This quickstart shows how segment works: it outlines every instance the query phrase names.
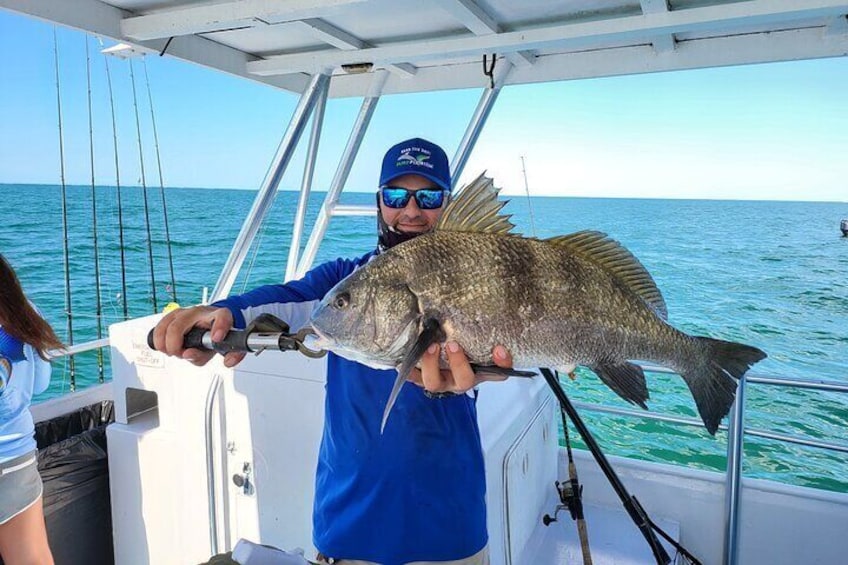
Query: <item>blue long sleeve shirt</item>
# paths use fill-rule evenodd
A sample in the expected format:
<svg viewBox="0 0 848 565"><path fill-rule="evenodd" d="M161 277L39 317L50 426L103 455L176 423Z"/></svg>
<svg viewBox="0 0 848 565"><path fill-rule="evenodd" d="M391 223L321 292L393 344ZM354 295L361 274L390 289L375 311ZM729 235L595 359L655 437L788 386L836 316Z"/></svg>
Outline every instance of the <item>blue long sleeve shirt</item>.
<svg viewBox="0 0 848 565"><path fill-rule="evenodd" d="M33 395L43 392L49 385L51 370L50 363L42 359L33 347L14 338L0 327L0 463L16 458L36 449L33 419L29 409Z"/></svg>
<svg viewBox="0 0 848 565"><path fill-rule="evenodd" d="M380 432L381 416L398 372L373 369L330 353L328 359L325 405L325 421L316 474L316 489L313 517L314 545L325 555L339 559L360 559L387 565L399 565L414 561L445 561L465 558L479 552L487 543L484 464L474 398L464 394L442 399L428 399L419 387L409 382L404 385L382 436ZM271 313L288 322L293 330L305 324L313 308L333 286L369 260L374 252L352 260L341 259L320 265L298 280L282 285L270 285L215 303L232 311L237 327L243 327L261 313Z"/></svg>

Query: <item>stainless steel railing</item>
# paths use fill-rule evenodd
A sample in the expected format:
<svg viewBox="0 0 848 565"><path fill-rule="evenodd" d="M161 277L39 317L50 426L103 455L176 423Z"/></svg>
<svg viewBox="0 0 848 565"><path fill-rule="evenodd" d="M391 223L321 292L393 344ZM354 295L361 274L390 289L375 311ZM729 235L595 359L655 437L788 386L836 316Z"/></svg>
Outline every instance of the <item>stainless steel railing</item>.
<svg viewBox="0 0 848 565"><path fill-rule="evenodd" d="M848 393L848 383L823 380L809 380L757 375L745 375L739 382L735 403L731 412L728 426L721 425L719 429L728 431L726 483L724 565L736 565L738 561L737 553L739 534L739 524L738 520L741 489L744 437L745 435L844 453L848 453L848 444L831 442L762 430L747 428L744 421L746 393L749 385L753 384L822 391ZM583 410L673 423L699 427L703 425L700 420L683 416L673 416L607 406L597 404L574 402L576 407ZM662 367L643 365L644 370L657 373L676 374L675 372Z"/></svg>
<svg viewBox="0 0 848 565"><path fill-rule="evenodd" d="M750 384L832 392L848 393L848 383L824 380L810 380L759 375L745 375L739 382L736 399L727 426L721 425L719 429L728 431L726 479L725 532L724 565L736 565L739 532L738 521L744 453L744 436L750 436L848 454L848 444L834 442L746 427L744 419L746 393ZM704 424L698 419L689 417L654 413L590 403L574 402L575 407L582 410L691 426L700 428ZM81 353L110 345L108 339L99 339L75 345L64 351L51 352L52 358ZM644 370L655 373L676 374L675 372L662 367L643 365ZM214 525L210 529L210 545L217 545L217 530ZM211 411L211 403L207 400L207 419ZM207 421L207 444L209 430ZM217 388L214 382L210 389Z"/></svg>

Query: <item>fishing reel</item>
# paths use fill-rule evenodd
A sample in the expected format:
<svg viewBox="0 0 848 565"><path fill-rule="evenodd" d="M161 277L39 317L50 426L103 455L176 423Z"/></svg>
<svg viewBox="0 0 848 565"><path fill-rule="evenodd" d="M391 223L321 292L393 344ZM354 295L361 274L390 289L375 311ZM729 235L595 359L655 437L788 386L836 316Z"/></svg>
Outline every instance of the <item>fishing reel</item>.
<svg viewBox="0 0 848 565"><path fill-rule="evenodd" d="M564 482L556 481L555 486L561 503L557 505L553 516L545 514L542 519L543 524L547 526L558 520L558 514L563 510L567 509L572 519L575 520L582 518L582 495L583 485L579 485L576 480L570 480Z"/></svg>

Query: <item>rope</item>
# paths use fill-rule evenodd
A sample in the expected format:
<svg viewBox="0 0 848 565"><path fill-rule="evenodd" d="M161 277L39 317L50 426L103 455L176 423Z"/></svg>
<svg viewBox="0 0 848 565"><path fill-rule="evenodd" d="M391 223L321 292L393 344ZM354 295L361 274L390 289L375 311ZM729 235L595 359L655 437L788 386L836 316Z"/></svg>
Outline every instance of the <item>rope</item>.
<svg viewBox="0 0 848 565"><path fill-rule="evenodd" d="M141 180L143 192L145 223L147 235L148 253L152 293L153 311L155 314L158 310L154 266L152 239L149 212L148 198L144 166L144 162L141 138L141 132L137 100L136 86L135 82L132 59L130 61L130 71L133 95L133 100L137 130L137 136L140 164Z"/></svg>
<svg viewBox="0 0 848 565"><path fill-rule="evenodd" d="M111 75L108 56L104 55L112 122L113 140L117 197L119 240L119 245L121 265L121 281L123 312L123 320L129 319L127 294L126 263L124 237L124 231L122 207L122 190L120 180L120 175L116 120L114 99Z"/></svg>
<svg viewBox="0 0 848 565"><path fill-rule="evenodd" d="M71 295L68 232L67 198L65 177L63 131L60 88L58 42L55 26L53 30L54 48L54 61L56 81L59 146L61 191L63 223L63 248L65 283L65 305L67 324L67 342L68 346L73 346L73 320ZM75 356L70 354L68 363L70 382L70 390L74 391L76 387L75 380Z"/></svg>
<svg viewBox="0 0 848 565"><path fill-rule="evenodd" d="M158 167L158 171L163 214L171 282L170 290L172 302L178 302L177 298L176 289L169 224L165 194L158 138L149 79L145 57L142 59L145 76L146 87L148 96L156 157Z"/></svg>

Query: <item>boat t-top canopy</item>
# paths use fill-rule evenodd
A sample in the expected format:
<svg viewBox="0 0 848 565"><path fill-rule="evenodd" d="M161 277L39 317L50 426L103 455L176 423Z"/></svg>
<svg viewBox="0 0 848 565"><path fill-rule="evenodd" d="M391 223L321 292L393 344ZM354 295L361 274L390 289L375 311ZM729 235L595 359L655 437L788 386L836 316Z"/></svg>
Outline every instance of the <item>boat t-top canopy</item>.
<svg viewBox="0 0 848 565"><path fill-rule="evenodd" d="M484 73L483 56L497 55L494 75L507 85L685 69L848 55L848 0L512 0L126 0L57 2L53 0L0 0L0 6L145 49L168 55L301 94L307 90L312 75L331 74L330 97L367 96L375 70L389 71L381 92L385 94L487 86L490 80Z"/></svg>
<svg viewBox="0 0 848 565"><path fill-rule="evenodd" d="M214 300L227 296L310 118L312 123L299 202L293 228L286 279L303 275L310 268L331 216L374 214L374 208L339 204L339 197L381 94L483 87L481 98L451 162L451 175L456 184L501 89L506 85L848 55L848 0L427 0L108 0L0 0L0 6L123 43L115 52L122 57L145 51L171 56L300 94L293 116L210 298ZM331 97L362 96L362 104L302 256L299 251L326 101Z"/></svg>

